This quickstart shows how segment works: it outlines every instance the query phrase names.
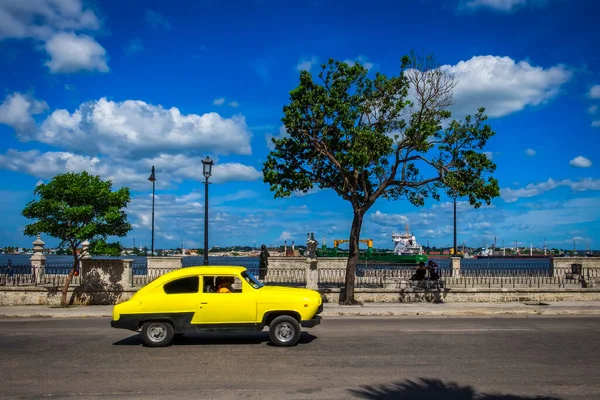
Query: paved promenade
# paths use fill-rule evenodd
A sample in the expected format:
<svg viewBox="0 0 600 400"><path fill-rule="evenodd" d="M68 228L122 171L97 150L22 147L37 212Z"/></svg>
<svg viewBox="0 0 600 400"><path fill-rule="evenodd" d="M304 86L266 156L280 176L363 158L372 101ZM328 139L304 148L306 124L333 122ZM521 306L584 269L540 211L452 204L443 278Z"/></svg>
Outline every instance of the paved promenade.
<svg viewBox="0 0 600 400"><path fill-rule="evenodd" d="M337 304L324 303L323 317L342 316L456 316L515 315L600 315L600 302L565 302L542 303L547 305L532 303L515 302L499 303L442 303L438 304L428 303L366 303L362 306L341 306ZM111 317L113 306L74 306L67 308L62 308L47 306L0 306L0 318L78 318Z"/></svg>

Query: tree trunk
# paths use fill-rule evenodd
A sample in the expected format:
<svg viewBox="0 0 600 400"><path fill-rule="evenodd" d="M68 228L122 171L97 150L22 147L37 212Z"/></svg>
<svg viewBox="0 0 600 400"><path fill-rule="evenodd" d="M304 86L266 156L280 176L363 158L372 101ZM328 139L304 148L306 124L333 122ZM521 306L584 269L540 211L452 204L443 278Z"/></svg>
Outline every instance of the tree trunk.
<svg viewBox="0 0 600 400"><path fill-rule="evenodd" d="M62 292L60 306L62 307L66 307L68 306L67 299L68 290L76 269L78 265L78 258L77 253L75 248L72 248L73 252L74 262L72 267L68 275L67 276L65 283L62 289Z"/></svg>
<svg viewBox="0 0 600 400"><path fill-rule="evenodd" d="M355 210L349 240L349 252L346 270L345 283L345 295L340 297L340 304L351 305L359 304L354 297L354 290L356 271L359 255L359 242L363 219L363 212Z"/></svg>

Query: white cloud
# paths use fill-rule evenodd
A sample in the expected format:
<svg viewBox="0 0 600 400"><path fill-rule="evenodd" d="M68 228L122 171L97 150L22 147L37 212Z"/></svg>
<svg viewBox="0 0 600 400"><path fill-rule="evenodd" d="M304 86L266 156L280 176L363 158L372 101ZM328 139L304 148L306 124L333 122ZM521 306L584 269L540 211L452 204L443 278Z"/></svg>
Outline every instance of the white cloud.
<svg viewBox="0 0 600 400"><path fill-rule="evenodd" d="M528 5L533 6L541 7L545 5L547 1L545 0L459 0L458 11L465 11L481 9L487 9L495 11L508 13L513 12Z"/></svg>
<svg viewBox="0 0 600 400"><path fill-rule="evenodd" d="M569 164L575 167L586 168L587 168L592 166L592 162L588 159L582 156L578 156L570 161Z"/></svg>
<svg viewBox="0 0 600 400"><path fill-rule="evenodd" d="M564 202L550 203L544 203L541 208L530 210L525 213L519 213L506 216L503 222L506 228L510 231L514 227L521 225L528 227L528 234L539 233L547 233L555 230L560 226L592 222L600 218L600 198L581 198L577 199L571 199Z"/></svg>
<svg viewBox="0 0 600 400"><path fill-rule="evenodd" d="M145 16L146 22L155 27L159 27L168 30L171 28L171 24L169 20L164 16L159 13L152 10L146 10Z"/></svg>
<svg viewBox="0 0 600 400"><path fill-rule="evenodd" d="M588 93L588 97L595 99L600 99L600 85L595 85L591 87Z"/></svg>
<svg viewBox="0 0 600 400"><path fill-rule="evenodd" d="M319 58L315 56L310 57L312 58L306 59L301 59L297 65L296 70L300 71L305 70L309 72L310 72L313 67L318 64L319 60Z"/></svg>
<svg viewBox="0 0 600 400"><path fill-rule="evenodd" d="M223 97L213 100L213 104L219 106L223 105L226 101L227 100ZM239 108L239 103L236 101L232 101L227 104L231 107L237 108L238 106Z"/></svg>
<svg viewBox="0 0 600 400"><path fill-rule="evenodd" d="M369 70L374 67L374 64L368 60L365 56L360 55L355 59L357 60L352 60L348 59L344 61L346 63L351 66L355 65L355 63L361 64L362 66L368 70Z"/></svg>
<svg viewBox="0 0 600 400"><path fill-rule="evenodd" d="M276 136L270 133L265 134L266 143L269 150L273 150L275 149L275 145L272 141L271 139L281 139L285 137L288 137L289 135L286 129L285 125L281 125L279 129L279 134Z"/></svg>
<svg viewBox="0 0 600 400"><path fill-rule="evenodd" d="M484 151L486 152L483 152L489 160L493 160L493 152L488 151Z"/></svg>
<svg viewBox="0 0 600 400"><path fill-rule="evenodd" d="M227 194L223 196L213 197L211 199L211 204L221 204L243 200L257 198L260 194L252 190L243 189L232 193Z"/></svg>
<svg viewBox="0 0 600 400"><path fill-rule="evenodd" d="M4 169L27 174L42 179L49 179L58 174L70 171L75 172L87 171L99 175L104 179L109 179L117 185L128 186L135 190L147 190L149 184L147 180L151 165L156 165L156 184L158 189L168 189L185 179L191 179L197 181L203 181L200 157L193 158L182 155L164 155L151 159L121 159L108 156L90 156L80 155L68 152L47 152L43 153L38 150L22 151L10 149L4 154L0 154L0 169ZM213 166L213 175L209 181L216 183L224 183L236 181L253 181L262 178L262 173L253 167L237 163L218 163ZM189 202L200 198L199 194L194 193L186 197L175 198L174 202Z"/></svg>
<svg viewBox="0 0 600 400"><path fill-rule="evenodd" d="M600 120L594 120L591 125L593 127L600 127Z"/></svg>
<svg viewBox="0 0 600 400"><path fill-rule="evenodd" d="M296 197L302 197L317 193L323 190L317 187L313 187L306 192L298 191L293 192L292 195Z"/></svg>
<svg viewBox="0 0 600 400"><path fill-rule="evenodd" d="M522 188L517 189L503 188L500 192L502 198L507 202L515 202L520 198L524 198L536 196L559 187L569 187L572 191L577 192L592 190L600 190L600 180L589 178L580 179L579 181L566 180L556 181L551 178L547 182L531 183Z"/></svg>
<svg viewBox="0 0 600 400"><path fill-rule="evenodd" d="M474 114L479 107L485 107L487 115L491 117L501 117L521 110L528 106L537 106L550 100L558 94L562 85L571 79L572 73L560 64L549 68L536 67L525 61L516 62L509 57L488 56L476 56L466 61L462 61L455 65L444 65L439 68L455 76L456 84L453 94L454 101L453 112L456 116L461 117L467 114Z"/></svg>
<svg viewBox="0 0 600 400"><path fill-rule="evenodd" d="M213 167L213 181L217 183L233 181L253 181L262 178L262 172L258 171L254 167L232 162L233 163L217 164Z"/></svg>
<svg viewBox="0 0 600 400"><path fill-rule="evenodd" d="M492 226L490 222L484 221L482 222L472 223L468 223L467 226L468 229L480 230L482 229L489 228Z"/></svg>
<svg viewBox="0 0 600 400"><path fill-rule="evenodd" d="M57 174L69 171L80 172L86 169L96 169L101 161L95 157L81 156L66 152L52 152L42 153L38 150L33 150L22 152L10 149L7 153L0 155L0 167L9 170L23 172L38 178L44 178L48 179Z"/></svg>
<svg viewBox="0 0 600 400"><path fill-rule="evenodd" d="M0 39L15 38L19 39L32 38L46 40L55 33L60 31L91 30L96 30L100 28L100 22L92 10L84 8L81 0L37 0L33 1L13 0L2 0L0 4Z"/></svg>
<svg viewBox="0 0 600 400"><path fill-rule="evenodd" d="M184 178L199 181L203 181L201 157L189 157L182 154L161 154L151 159L144 159L139 161L139 167L148 170L151 165L155 165L157 170L157 182L161 173L165 174L164 180L168 182ZM253 181L261 178L263 173L250 166L244 165L236 162L222 163L216 161L212 168L212 174L210 181L216 183L223 183L235 181ZM125 158L122 162L128 162Z"/></svg>
<svg viewBox="0 0 600 400"><path fill-rule="evenodd" d="M593 105L588 108L588 113L593 114L594 114L598 111L599 107L598 105Z"/></svg>
<svg viewBox="0 0 600 400"><path fill-rule="evenodd" d="M36 125L32 115L39 114L46 110L49 106L43 101L39 101L27 96L21 94L21 93L16 92L11 95L8 95L0 106L0 123L10 126L18 132L31 132L36 129Z"/></svg>
<svg viewBox="0 0 600 400"><path fill-rule="evenodd" d="M184 203L201 199L202 197L201 193L197 192L192 192L181 196L177 196L175 199L176 202L182 202Z"/></svg>
<svg viewBox="0 0 600 400"><path fill-rule="evenodd" d="M288 240L289 240L293 237L292 236L289 231L283 231L280 236L276 239L276 241L281 242Z"/></svg>
<svg viewBox="0 0 600 400"><path fill-rule="evenodd" d="M533 156L536 155L536 151L532 149L529 148L525 150L525 154L529 156Z"/></svg>
<svg viewBox="0 0 600 400"><path fill-rule="evenodd" d="M58 33L50 38L46 43L45 48L51 58L46 63L52 73L70 73L80 71L91 71L108 72L109 70L106 60L106 52L104 48L89 36L70 33Z"/></svg>
<svg viewBox="0 0 600 400"><path fill-rule="evenodd" d="M225 119L215 112L202 115L193 114L183 115L175 106L169 109L135 100L116 102L101 98L100 100L83 103L76 112L70 113L66 110L56 110L45 120L35 135L30 135L25 138L34 139L51 145L62 146L87 154L109 154L114 157L124 157L132 154L150 156L167 153L184 153L193 150L205 152L210 151L216 154L251 154L250 137L244 117L240 115Z"/></svg>
<svg viewBox="0 0 600 400"><path fill-rule="evenodd" d="M144 49L143 41L139 38L135 38L130 40L126 48L125 47L125 52L128 54L134 54L142 52L145 48Z"/></svg>
<svg viewBox="0 0 600 400"><path fill-rule="evenodd" d="M379 211L374 212L376 213L371 214L371 220L375 223L382 226L402 226L408 223L408 219L405 215L395 214L388 214L382 213Z"/></svg>
<svg viewBox="0 0 600 400"><path fill-rule="evenodd" d="M46 63L51 72L73 72L81 70L95 70L103 72L109 71L106 62L106 50L90 36L79 35L75 32L84 30L88 32L100 29L101 25L100 21L92 10L84 8L82 0L40 0L32 1L10 0L2 0L0 4L0 39L26 39L31 38L44 44L43 48L50 54L50 60Z"/></svg>

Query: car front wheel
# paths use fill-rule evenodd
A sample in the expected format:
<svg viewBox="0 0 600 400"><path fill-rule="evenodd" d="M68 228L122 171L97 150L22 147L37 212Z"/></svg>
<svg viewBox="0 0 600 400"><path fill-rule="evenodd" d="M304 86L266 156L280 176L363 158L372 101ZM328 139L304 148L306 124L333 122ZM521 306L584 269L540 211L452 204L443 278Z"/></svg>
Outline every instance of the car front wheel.
<svg viewBox="0 0 600 400"><path fill-rule="evenodd" d="M293 317L284 315L275 318L269 326L269 333L270 339L274 345L282 347L295 346L299 340L301 333L301 328L297 320Z"/></svg>
<svg viewBox="0 0 600 400"><path fill-rule="evenodd" d="M146 346L153 347L163 347L169 345L173 339L174 335L174 329L172 325L168 322L162 321L151 321L143 324L142 329L142 340Z"/></svg>

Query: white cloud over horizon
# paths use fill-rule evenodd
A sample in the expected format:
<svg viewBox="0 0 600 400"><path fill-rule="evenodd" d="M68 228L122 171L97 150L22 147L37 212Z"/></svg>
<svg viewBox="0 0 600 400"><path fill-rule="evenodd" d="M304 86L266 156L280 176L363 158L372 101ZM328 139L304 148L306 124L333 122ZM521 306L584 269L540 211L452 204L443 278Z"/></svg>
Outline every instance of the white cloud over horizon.
<svg viewBox="0 0 600 400"><path fill-rule="evenodd" d="M91 36L78 34L79 31L96 31L100 29L101 22L92 9L86 8L81 0L41 0L33 1L5 0L0 3L0 40L7 39L32 39L42 44L50 58L46 63L51 73L69 73L81 71L91 71L108 72L106 50Z"/></svg>
<svg viewBox="0 0 600 400"><path fill-rule="evenodd" d="M159 105L153 105L137 100L127 100L118 102L101 99L81 104L78 109L71 113L65 109L56 110L49 115L34 134L20 134L24 140L34 140L51 145L64 146L88 154L99 153L124 156L134 154L148 155L173 152L188 152L190 148L201 149L217 154L251 154L250 140L251 136L243 116L237 115L230 118L224 118L213 112L201 115L195 114L183 115L176 106L166 109Z"/></svg>
<svg viewBox="0 0 600 400"><path fill-rule="evenodd" d="M301 71L305 70L306 71L311 72L312 68L319 65L319 59L317 56L313 56L309 58L301 58L296 66L296 71Z"/></svg>
<svg viewBox="0 0 600 400"><path fill-rule="evenodd" d="M286 129L285 125L281 125L279 129L279 133L278 135L274 135L271 133L266 133L265 136L266 143L267 147L270 151L275 149L275 145L272 141L272 139L276 139L278 140L289 136L289 135Z"/></svg>
<svg viewBox="0 0 600 400"><path fill-rule="evenodd" d="M502 188L500 192L501 197L505 202L510 203L514 202L521 198L534 197L559 187L569 187L574 192L579 192L591 190L593 191L600 190L600 179L584 178L575 181L568 179L557 181L551 178L550 177L547 181L538 183L531 183L522 188L516 189L506 188Z"/></svg>
<svg viewBox="0 0 600 400"><path fill-rule="evenodd" d="M600 99L600 83L599 85L595 85L590 88L587 96L593 99Z"/></svg>
<svg viewBox="0 0 600 400"><path fill-rule="evenodd" d="M45 101L39 101L30 96L15 92L15 93L6 96L6 97L0 106L0 123L10 126L16 131L29 133L35 131L36 127L37 127L32 115L40 114L49 108Z"/></svg>
<svg viewBox="0 0 600 400"><path fill-rule="evenodd" d="M455 65L443 65L439 69L454 76L456 84L453 94L454 104L451 108L454 114L459 117L469 114L474 115L479 107L485 107L488 117L502 117L532 106L536 106L546 103L558 95L562 86L572 78L572 72L562 65L557 65L547 68L535 66L526 61L516 61L509 57L486 55L484 56L475 56L468 60L459 62Z"/></svg>
<svg viewBox="0 0 600 400"><path fill-rule="evenodd" d="M55 175L67 172L78 172L86 171L99 175L104 179L109 179L119 186L128 186L135 190L145 190L147 186L147 180L152 164L156 167L157 181L161 187L167 189L173 187L184 179L199 181L204 181L201 171L201 157L192 158L184 156L174 157L167 155L152 159L126 160L115 159L108 157L94 157L65 152L42 152L38 150L20 151L10 149L5 153L0 153L0 169L23 173L42 179L50 179ZM249 181L255 181L261 177L262 173L253 167L234 162L214 164L211 182L218 183Z"/></svg>
<svg viewBox="0 0 600 400"><path fill-rule="evenodd" d="M374 63L369 61L367 57L362 55L360 55L355 59L348 59L344 60L344 62L351 66L353 66L357 63L361 65L366 69L368 70L372 69L375 65Z"/></svg>
<svg viewBox="0 0 600 400"><path fill-rule="evenodd" d="M592 164L591 160L590 160L585 157L581 156L577 156L569 162L569 164L575 167L582 168L587 168L592 166Z"/></svg>
<svg viewBox="0 0 600 400"><path fill-rule="evenodd" d="M69 171L79 172L90 168L107 179L134 188L143 187L152 165L155 165L165 187L172 187L181 183L183 179L202 180L201 170L203 153L209 153L215 160L211 181L218 183L237 181L253 181L259 179L263 174L254 167L237 162L221 162L217 156L230 154L251 155L250 135L244 119L240 114L226 119L215 113L182 115L175 106L169 109L134 100L115 102L103 98L97 101L84 103L75 111L55 110L37 125L32 116L48 109L47 103L16 93L8 96L0 106L0 123L13 127L21 141L46 143L63 151L44 151L37 150L19 151L10 148L0 154L0 168L27 174L46 180L57 174Z"/></svg>
<svg viewBox="0 0 600 400"><path fill-rule="evenodd" d="M109 72L106 57L106 50L91 37L86 35L77 35L70 33L58 33L49 39L45 44L45 48L50 57L46 64L52 73L71 73L79 71L90 71Z"/></svg>
<svg viewBox="0 0 600 400"><path fill-rule="evenodd" d="M475 11L481 9L486 9L497 12L506 13L511 13L528 6L532 8L539 8L543 7L547 4L547 0L459 0L457 11Z"/></svg>

